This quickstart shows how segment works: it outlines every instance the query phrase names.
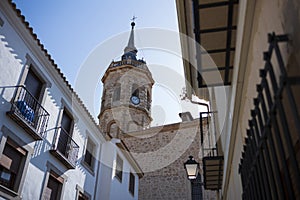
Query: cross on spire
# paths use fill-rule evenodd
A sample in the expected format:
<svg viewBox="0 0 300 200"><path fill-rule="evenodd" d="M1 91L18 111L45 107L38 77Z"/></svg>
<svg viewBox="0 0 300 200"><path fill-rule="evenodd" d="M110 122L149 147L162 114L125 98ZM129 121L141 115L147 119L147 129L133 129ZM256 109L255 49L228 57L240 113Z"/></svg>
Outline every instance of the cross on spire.
<svg viewBox="0 0 300 200"><path fill-rule="evenodd" d="M133 29L135 25L135 22L134 22L137 17L133 15L133 16L130 20L133 22L131 23L132 29Z"/></svg>
<svg viewBox="0 0 300 200"><path fill-rule="evenodd" d="M135 20L136 18L137 20L137 17L133 15L134 16L130 19L133 23Z"/></svg>
<svg viewBox="0 0 300 200"><path fill-rule="evenodd" d="M124 54L123 57L125 58L127 56L131 57L131 59L136 59L136 56L137 50L134 44L134 30L135 22L134 22L137 17L135 16L133 16L131 20L132 21L131 24L132 28L130 34L128 43L124 50Z"/></svg>

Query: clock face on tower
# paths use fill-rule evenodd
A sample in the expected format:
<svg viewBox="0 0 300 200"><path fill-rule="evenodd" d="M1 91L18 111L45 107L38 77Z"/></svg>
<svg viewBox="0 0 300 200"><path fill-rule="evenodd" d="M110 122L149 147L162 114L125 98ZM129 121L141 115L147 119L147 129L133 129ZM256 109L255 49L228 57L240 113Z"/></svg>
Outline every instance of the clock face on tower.
<svg viewBox="0 0 300 200"><path fill-rule="evenodd" d="M131 96L130 101L131 99L131 101L134 105L138 105L140 102L140 101L139 97L135 96Z"/></svg>

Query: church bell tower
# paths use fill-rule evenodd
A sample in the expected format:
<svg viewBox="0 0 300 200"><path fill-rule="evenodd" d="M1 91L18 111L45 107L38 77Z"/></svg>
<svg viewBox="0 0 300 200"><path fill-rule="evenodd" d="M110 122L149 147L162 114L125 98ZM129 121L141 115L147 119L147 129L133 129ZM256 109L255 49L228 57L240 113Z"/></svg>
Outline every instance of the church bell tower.
<svg viewBox="0 0 300 200"><path fill-rule="evenodd" d="M103 84L103 90L100 113L98 117L101 130L112 137L119 138L122 134L145 129L149 126L152 120L151 115L152 88L154 81L145 61L141 59L137 59L137 50L134 44L134 29L135 23L131 22L131 30L128 43L124 50L124 54L122 56L120 61L112 61L110 64L101 80Z"/></svg>

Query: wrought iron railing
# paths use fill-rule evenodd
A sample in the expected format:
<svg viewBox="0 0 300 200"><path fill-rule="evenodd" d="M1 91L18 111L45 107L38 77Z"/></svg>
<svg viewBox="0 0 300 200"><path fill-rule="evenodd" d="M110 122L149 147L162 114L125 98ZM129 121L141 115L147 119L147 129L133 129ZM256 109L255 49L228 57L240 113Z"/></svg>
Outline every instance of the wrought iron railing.
<svg viewBox="0 0 300 200"><path fill-rule="evenodd" d="M42 107L38 100L27 90L25 86L13 86L10 88L15 88L15 93L11 101L11 105L12 103L11 110L7 113L26 130L28 130L32 135L32 132L34 132L33 134L37 134L37 136L33 135L35 138L40 139L42 138L43 134L46 130L50 114L46 111L46 109Z"/></svg>
<svg viewBox="0 0 300 200"><path fill-rule="evenodd" d="M117 61L113 61L110 65L110 67L117 67L123 65L130 65L143 69L148 69L147 66L144 61L134 60L130 59L126 59L126 60Z"/></svg>
<svg viewBox="0 0 300 200"><path fill-rule="evenodd" d="M53 140L51 152L67 166L67 167L71 168L75 168L78 156L79 146L72 138L70 134L65 130L61 127L58 127L55 133Z"/></svg>
<svg viewBox="0 0 300 200"><path fill-rule="evenodd" d="M241 161L239 167L239 172L241 176L243 190L242 199L296 199L300 198L300 180L299 155L299 148L297 149L297 144L299 147L300 134L300 120L295 98L295 91L293 92L291 86L300 83L300 77L288 77L278 43L288 41L287 35L277 35L273 34L268 34L269 46L268 52L264 53L265 66L260 72L261 82L257 87L258 96L254 100L254 109L250 111L252 119L249 122L249 127L247 130L247 135L243 149ZM273 54L275 58L271 59Z"/></svg>
<svg viewBox="0 0 300 200"><path fill-rule="evenodd" d="M217 147L217 139L215 123L213 120L215 118L215 114L218 112L212 111L209 111L205 112L200 112L200 136L202 153L202 157L209 156L217 156L219 155ZM205 126L205 131L204 129Z"/></svg>
<svg viewBox="0 0 300 200"><path fill-rule="evenodd" d="M222 184L224 159L218 150L217 140L218 140L216 133L215 121L215 116L216 112L212 111L208 111L206 112L200 112L200 127L201 141L202 153L203 175L203 181L204 189L209 190L217 190L221 189ZM203 128L206 127L206 130Z"/></svg>

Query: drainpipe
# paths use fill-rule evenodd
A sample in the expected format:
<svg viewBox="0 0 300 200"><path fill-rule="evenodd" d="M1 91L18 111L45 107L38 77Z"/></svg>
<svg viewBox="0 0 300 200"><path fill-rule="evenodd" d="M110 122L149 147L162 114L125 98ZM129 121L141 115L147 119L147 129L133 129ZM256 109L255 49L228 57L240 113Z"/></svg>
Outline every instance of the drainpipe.
<svg viewBox="0 0 300 200"><path fill-rule="evenodd" d="M206 107L208 114L209 112L209 105L206 103L199 102L191 100L190 101L191 103L201 105Z"/></svg>
<svg viewBox="0 0 300 200"><path fill-rule="evenodd" d="M179 96L181 96L181 100L189 100L191 103L196 104L203 106L205 106L207 110L208 114L209 112L209 105L206 103L198 102L191 99L193 98L190 99L188 98L186 93L184 89L183 88L183 93Z"/></svg>

